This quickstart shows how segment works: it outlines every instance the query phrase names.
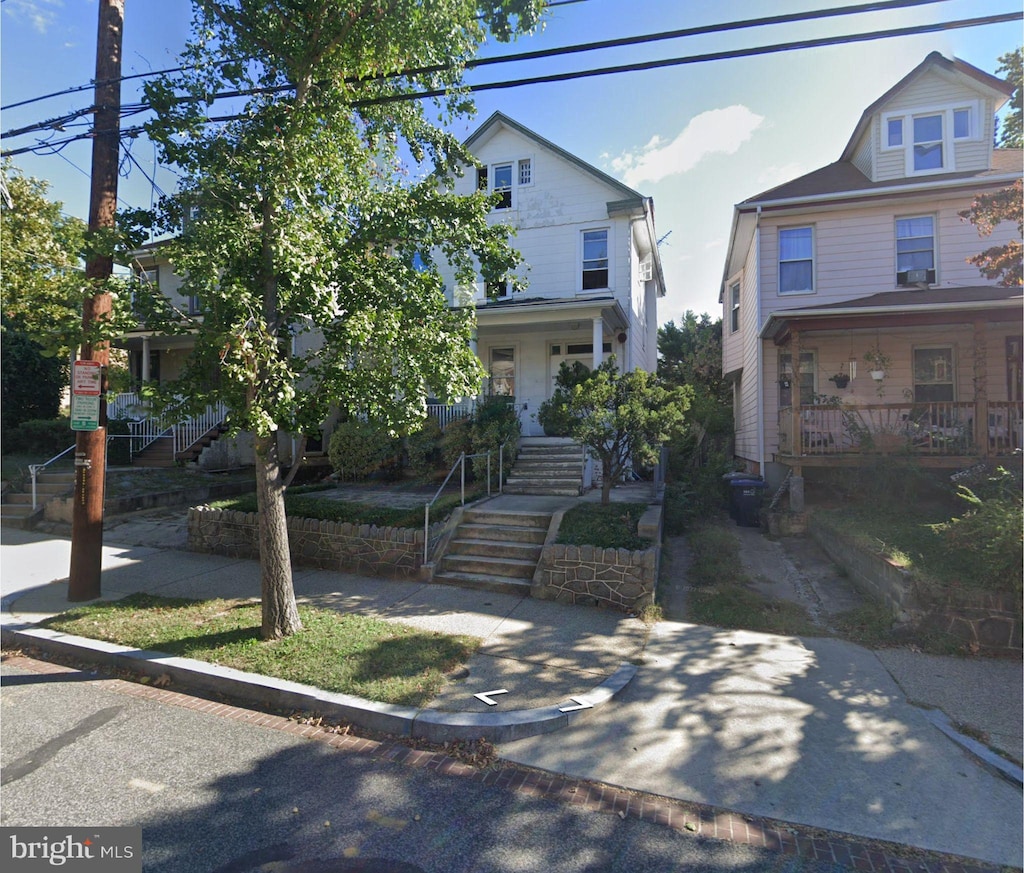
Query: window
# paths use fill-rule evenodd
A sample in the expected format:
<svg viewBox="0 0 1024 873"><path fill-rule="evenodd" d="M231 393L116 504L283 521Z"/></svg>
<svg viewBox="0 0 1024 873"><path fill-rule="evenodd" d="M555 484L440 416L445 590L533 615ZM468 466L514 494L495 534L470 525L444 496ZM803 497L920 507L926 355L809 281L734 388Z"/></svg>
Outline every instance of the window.
<svg viewBox="0 0 1024 873"><path fill-rule="evenodd" d="M187 298L188 314L193 315L201 314L202 310L201 303L199 295L191 295Z"/></svg>
<svg viewBox="0 0 1024 873"><path fill-rule="evenodd" d="M943 152L943 118L941 114L935 114L913 117L913 135L914 139L913 156L913 166L914 172L921 172L931 170L940 170L944 167Z"/></svg>
<svg viewBox="0 0 1024 873"><path fill-rule="evenodd" d="M609 288L608 229L599 230L583 231L582 236L583 253L582 258L582 290Z"/></svg>
<svg viewBox="0 0 1024 873"><path fill-rule="evenodd" d="M515 393L515 349L511 347L505 348L491 348L490 353L490 370L491 390L493 394L514 397Z"/></svg>
<svg viewBox="0 0 1024 873"><path fill-rule="evenodd" d="M510 283L505 281L493 281L485 283L485 293L487 301L495 301L507 298L511 296L511 290Z"/></svg>
<svg viewBox="0 0 1024 873"><path fill-rule="evenodd" d="M518 185L523 186L532 184L532 163L530 159L521 159L518 163Z"/></svg>
<svg viewBox="0 0 1024 873"><path fill-rule="evenodd" d="M512 205L512 184L513 176L511 163L494 166L493 185L493 189L494 193L500 194L500 199L495 207L497 209L509 209Z"/></svg>
<svg viewBox="0 0 1024 873"><path fill-rule="evenodd" d="M477 190L486 192L488 189L488 167L482 167L477 169Z"/></svg>
<svg viewBox="0 0 1024 873"><path fill-rule="evenodd" d="M935 402L951 402L955 400L953 354L952 347L941 347L937 348L914 348L913 357L914 401L918 403Z"/></svg>
<svg viewBox="0 0 1024 873"><path fill-rule="evenodd" d="M731 309L731 322L730 324L731 332L736 332L739 328L740 302L740 285L738 282L730 285Z"/></svg>
<svg viewBox="0 0 1024 873"><path fill-rule="evenodd" d="M800 353L800 370L799 374L800 394L800 406L806 406L813 405L815 394L816 355L815 351L805 351ZM792 407L793 397L792 389L794 377L792 366L792 355L788 353L779 353L779 407Z"/></svg>
<svg viewBox="0 0 1024 873"><path fill-rule="evenodd" d="M953 113L954 139L965 139L971 137L971 114L969 109L956 109Z"/></svg>
<svg viewBox="0 0 1024 873"><path fill-rule="evenodd" d="M903 118L893 118L888 120L887 125L887 143L888 147L897 147L903 145Z"/></svg>
<svg viewBox="0 0 1024 873"><path fill-rule="evenodd" d="M813 229L809 227L783 229L779 230L779 292L783 294L790 293L810 293L814 291L813 264Z"/></svg>
<svg viewBox="0 0 1024 873"><path fill-rule="evenodd" d="M934 217L930 216L896 219L896 285L914 284L921 282L933 283L936 279L935 262Z"/></svg>

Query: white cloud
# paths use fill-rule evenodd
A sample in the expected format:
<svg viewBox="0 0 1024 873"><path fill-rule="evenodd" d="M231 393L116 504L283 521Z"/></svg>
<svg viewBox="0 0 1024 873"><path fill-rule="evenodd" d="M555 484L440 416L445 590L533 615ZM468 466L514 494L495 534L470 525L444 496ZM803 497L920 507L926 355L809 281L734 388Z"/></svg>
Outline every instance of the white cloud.
<svg viewBox="0 0 1024 873"><path fill-rule="evenodd" d="M725 108L706 111L694 117L678 135L669 142L656 134L643 148L633 152L626 152L610 161L612 169L621 174L626 184L635 187L644 182L656 183L667 176L684 173L692 169L706 157L713 154L734 154L744 142L749 140L765 119L745 106L736 104Z"/></svg>
<svg viewBox="0 0 1024 873"><path fill-rule="evenodd" d="M801 164L795 162L782 165L773 165L765 168L758 176L758 184L763 191L800 177L807 172Z"/></svg>
<svg viewBox="0 0 1024 873"><path fill-rule="evenodd" d="M64 5L63 0L8 0L4 5L4 12L14 18L29 21L35 29L41 33L45 34L51 24L53 24Z"/></svg>

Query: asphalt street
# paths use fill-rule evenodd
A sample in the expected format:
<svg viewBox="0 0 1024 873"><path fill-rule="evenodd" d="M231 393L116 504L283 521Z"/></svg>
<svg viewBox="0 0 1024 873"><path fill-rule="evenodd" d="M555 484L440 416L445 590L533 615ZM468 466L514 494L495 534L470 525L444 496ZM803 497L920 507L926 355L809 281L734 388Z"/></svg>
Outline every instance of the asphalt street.
<svg viewBox="0 0 1024 873"><path fill-rule="evenodd" d="M4 788L0 823L8 827L45 822L70 826L142 825L145 873L428 873L564 871L745 871L829 871L838 867L726 841L706 839L628 817L599 812L375 759L278 731L131 696L117 690L118 682L82 672L42 675L7 665L0 668L4 691L0 701L5 741L0 749Z"/></svg>

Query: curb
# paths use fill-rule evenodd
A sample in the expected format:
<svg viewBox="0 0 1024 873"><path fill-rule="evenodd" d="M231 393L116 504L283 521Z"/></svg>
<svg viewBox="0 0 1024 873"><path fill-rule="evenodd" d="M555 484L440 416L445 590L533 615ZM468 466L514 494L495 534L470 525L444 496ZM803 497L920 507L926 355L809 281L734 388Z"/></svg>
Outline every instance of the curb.
<svg viewBox="0 0 1024 873"><path fill-rule="evenodd" d="M344 694L329 692L295 682L257 675L192 659L182 658L52 631L6 620L0 630L0 639L4 646L33 646L55 654L70 655L94 663L123 668L155 678L167 675L184 687L244 699L252 703L275 708L310 711L371 730L438 743L482 739L492 742L508 742L565 728L584 713L614 698L637 674L637 666L625 663L583 698L591 706L570 712L560 712L558 705L505 712L451 712L376 702Z"/></svg>
<svg viewBox="0 0 1024 873"><path fill-rule="evenodd" d="M926 719L945 735L960 746L983 767L995 775L999 776L1018 787L1024 787L1024 770L994 752L985 745L959 732L947 715L940 710L927 709L922 711Z"/></svg>

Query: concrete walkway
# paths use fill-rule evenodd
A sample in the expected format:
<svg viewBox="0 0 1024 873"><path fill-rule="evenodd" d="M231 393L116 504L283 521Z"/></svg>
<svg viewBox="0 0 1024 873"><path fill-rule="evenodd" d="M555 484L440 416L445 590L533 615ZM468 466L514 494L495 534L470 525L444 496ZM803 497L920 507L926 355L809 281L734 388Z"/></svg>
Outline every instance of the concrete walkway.
<svg viewBox="0 0 1024 873"><path fill-rule="evenodd" d="M834 639L801 639L718 629L665 620L649 630L637 619L608 612L459 589L296 568L295 587L300 598L326 606L375 614L427 629L476 634L485 640L467 678L450 684L433 704L441 712L513 711L583 695L626 660L638 663L637 675L614 700L586 712L562 730L502 744L499 752L507 759L582 778L729 809L1019 867L1022 862L1022 799L1020 787L991 772L934 726L929 711L908 701L933 705L938 691L928 678L938 673L940 690L958 704L969 698L963 682L977 690L981 727L998 722L1006 700L1021 688L1020 664L976 660L978 672L953 670L956 659L935 660L912 653L877 653ZM104 552L104 597L141 590L168 595L258 597L257 563L141 545L114 545L120 533L140 532L126 523L109 531ZM65 608L69 541L52 535L3 529L0 551L5 615L30 622ZM473 697L476 692L506 688L493 709ZM668 586L686 586L683 566L669 564ZM1003 694L999 702L982 696L982 686ZM997 728L1013 741L1014 723Z"/></svg>

